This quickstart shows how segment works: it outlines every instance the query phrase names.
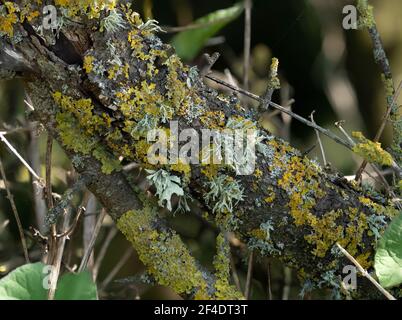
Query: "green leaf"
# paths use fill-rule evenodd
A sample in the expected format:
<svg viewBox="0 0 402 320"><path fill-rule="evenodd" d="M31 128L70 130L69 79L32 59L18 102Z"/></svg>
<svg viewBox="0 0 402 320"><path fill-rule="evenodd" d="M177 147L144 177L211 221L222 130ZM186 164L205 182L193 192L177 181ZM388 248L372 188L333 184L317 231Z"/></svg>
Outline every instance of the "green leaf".
<svg viewBox="0 0 402 320"><path fill-rule="evenodd" d="M399 214L390 224L379 242L375 257L375 271L381 285L385 288L396 286L402 283L402 214Z"/></svg>
<svg viewBox="0 0 402 320"><path fill-rule="evenodd" d="M47 300L47 291L46 287L49 267L42 263L33 263L24 265L16 269L0 280L0 300ZM86 271L79 274L64 274L59 279L55 297L58 300L90 300L97 299L97 295L96 286L93 282L89 273Z"/></svg>
<svg viewBox="0 0 402 320"><path fill-rule="evenodd" d="M242 12L244 8L243 3L239 3L234 6L216 11L198 19L193 23L196 25L201 25L198 28L184 31L177 34L172 40L172 44L175 48L178 55L183 59L188 61L193 60L204 46L208 39L215 35L215 34L232 21L236 19Z"/></svg>

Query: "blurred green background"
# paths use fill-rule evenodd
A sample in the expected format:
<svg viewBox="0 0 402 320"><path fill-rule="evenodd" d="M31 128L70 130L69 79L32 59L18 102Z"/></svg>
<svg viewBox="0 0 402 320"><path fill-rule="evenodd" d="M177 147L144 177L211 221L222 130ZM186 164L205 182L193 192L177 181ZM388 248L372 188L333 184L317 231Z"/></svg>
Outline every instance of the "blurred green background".
<svg viewBox="0 0 402 320"><path fill-rule="evenodd" d="M321 125L335 131L334 121L346 120L344 127L347 131L363 131L367 137L373 138L386 108L384 91L381 83L379 70L374 61L369 37L366 31L344 30L342 26L342 8L352 1L334 0L323 1L319 0L254 0L252 14L250 80L249 90L258 95L265 93L270 62L272 57L279 58L282 89L274 93L274 101L283 104L294 98L291 110L307 118L316 109L315 120ZM40 130L39 126L30 125L25 116L23 82L19 80L0 82L0 131L11 132L5 136L41 176L45 176L44 162L46 143L46 133ZM101 289L100 297L104 299L117 299L178 298L170 289L136 283L130 277L144 271L134 252L129 256L119 270L115 267L129 248L128 242L118 233L113 238L101 264L97 281ZM168 43L177 35L177 30L196 24L195 20L217 10L230 7L238 2L227 0L146 0L133 2L134 6L144 17L156 19L167 32L159 35ZM243 13L209 38L195 57L185 62L202 67L206 63L202 53L220 52L221 56L213 68L215 75L241 86L243 81L244 17ZM43 212L43 200L34 191L29 173L1 142L0 153L25 231L31 226L41 229L39 211ZM377 24L390 60L396 86L402 79L402 21L399 16L402 11L402 1L398 0L370 1L374 5ZM270 264L272 298L277 299L298 299L301 287L296 275L274 259L256 258L252 290L252 299L267 299L267 263ZM169 219L172 225L183 238L197 259L208 268L212 268L212 260L215 250L216 229L192 215L178 215ZM4 182L0 179L0 277L16 267L24 263L16 224L4 188ZM314 132L305 126L280 115L270 116L267 125L273 133L286 139L302 150L307 150L317 142ZM327 157L332 166L345 175L352 175L362 160L323 136L323 141ZM55 144L53 151L53 172L52 181L55 193L63 194L68 185L68 176L72 166L61 149ZM82 252L82 235L85 223L81 221L66 249L65 266L70 268L79 263ZM241 286L244 286L247 269L247 251L235 238L232 242L233 261ZM114 226L108 218L102 228L95 250L95 260L107 237L112 238ZM40 260L43 248L27 233L32 260ZM322 291L311 294L308 298L330 298L330 292ZM101 209L95 204L92 211L87 213L84 219L92 219ZM390 131L388 127L381 142L387 147L390 142ZM315 148L309 155L322 163L319 148ZM84 193L75 196L73 207L77 207L82 201ZM199 46L194 38L189 46Z"/></svg>

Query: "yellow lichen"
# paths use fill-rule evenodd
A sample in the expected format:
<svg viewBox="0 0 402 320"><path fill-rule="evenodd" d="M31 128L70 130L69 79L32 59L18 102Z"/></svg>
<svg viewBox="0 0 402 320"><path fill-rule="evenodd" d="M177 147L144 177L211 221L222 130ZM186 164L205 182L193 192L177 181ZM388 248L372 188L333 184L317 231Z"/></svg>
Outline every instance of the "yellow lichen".
<svg viewBox="0 0 402 320"><path fill-rule="evenodd" d="M360 141L353 147L353 151L357 154L361 156L366 160L371 163L377 163L377 164L390 166L393 162L392 156L387 152L381 148L381 144L377 142L370 141L369 139L365 138L361 132L352 132L352 136Z"/></svg>

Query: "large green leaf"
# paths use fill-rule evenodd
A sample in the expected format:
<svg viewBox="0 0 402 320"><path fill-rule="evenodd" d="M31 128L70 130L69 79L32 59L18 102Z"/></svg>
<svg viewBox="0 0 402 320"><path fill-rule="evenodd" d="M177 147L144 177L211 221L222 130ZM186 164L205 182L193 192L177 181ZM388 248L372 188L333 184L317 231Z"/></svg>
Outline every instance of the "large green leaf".
<svg viewBox="0 0 402 320"><path fill-rule="evenodd" d="M16 269L0 280L0 300L47 300L47 289L44 287L47 282L48 270L47 266L42 263L33 263L24 265ZM93 282L89 273L86 271L79 274L64 274L59 279L55 297L58 300L92 300L97 298L96 286Z"/></svg>
<svg viewBox="0 0 402 320"><path fill-rule="evenodd" d="M393 220L388 227L383 236L380 240L378 246L375 257L375 271L381 285L386 288L396 286L402 283L402 214L401 214Z"/></svg>
<svg viewBox="0 0 402 320"><path fill-rule="evenodd" d="M207 41L207 40L213 36L226 25L238 17L242 12L244 8L243 3L239 3L234 6L216 11L196 20L193 24L201 26L200 27L180 32L172 40L172 44L175 48L178 55L183 59L189 61L195 58Z"/></svg>

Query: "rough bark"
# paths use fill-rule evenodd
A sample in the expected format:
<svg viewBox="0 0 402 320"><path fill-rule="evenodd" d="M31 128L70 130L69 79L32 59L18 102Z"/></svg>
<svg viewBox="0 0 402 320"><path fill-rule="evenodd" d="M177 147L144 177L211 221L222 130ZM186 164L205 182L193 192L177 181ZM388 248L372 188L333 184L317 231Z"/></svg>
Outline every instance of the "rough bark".
<svg viewBox="0 0 402 320"><path fill-rule="evenodd" d="M223 229L233 231L252 249L258 250L261 254L278 257L291 266L298 269L301 278L316 286L338 286L345 260L331 248L339 241L366 269L372 267L376 231L381 232L386 226L372 222L381 215L388 221L396 212L387 199L366 193L358 186L350 183L337 174L327 172L285 142L273 136L251 121L253 115L243 109L235 96L225 96L206 86L194 68L184 66L171 48L159 40L152 31L153 25L143 24L138 16L127 8L119 6L112 10L122 18L117 32L105 24L111 11L93 7L91 1L55 1L69 12L71 21L58 30L58 38L46 32L40 37L33 27L40 27L40 18L21 21L20 17L12 23L12 33L3 29L2 46L10 46L30 64L22 71L26 79L26 87L35 108L32 117L40 121L64 148L90 190L108 211L139 253L150 272L159 283L170 286L179 293L193 293L196 297L225 298L240 297L227 283L227 270L217 261L215 277L206 273L198 266L176 234L168 228L156 211L156 203L131 184L121 169L121 163L135 161L149 169L162 169L181 178L181 186L187 195L197 199L208 211L207 216ZM174 165L152 166L147 161L146 129L167 127L163 120L177 120L180 129L193 128L199 132L203 128L223 130L230 125L258 128L263 141L257 150L257 166L253 175L237 176L233 170L223 165ZM39 9L27 1L17 1L20 10L25 5L29 13ZM220 184L220 190L216 197L207 196L214 184ZM242 200L237 203L232 193L235 188L243 194ZM1 19L8 19L13 14L9 7ZM74 12L74 4L82 9L86 13Z"/></svg>

